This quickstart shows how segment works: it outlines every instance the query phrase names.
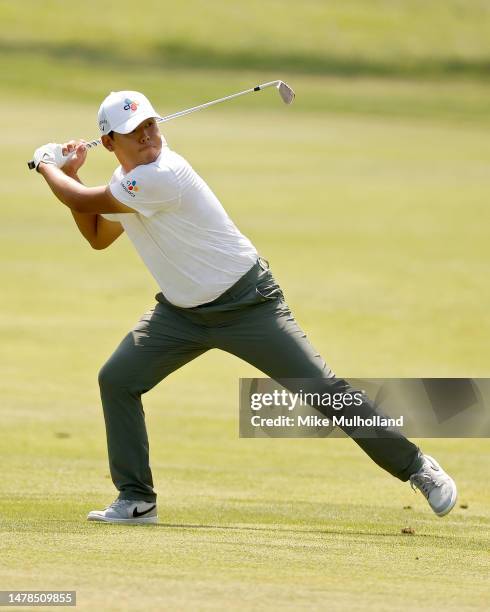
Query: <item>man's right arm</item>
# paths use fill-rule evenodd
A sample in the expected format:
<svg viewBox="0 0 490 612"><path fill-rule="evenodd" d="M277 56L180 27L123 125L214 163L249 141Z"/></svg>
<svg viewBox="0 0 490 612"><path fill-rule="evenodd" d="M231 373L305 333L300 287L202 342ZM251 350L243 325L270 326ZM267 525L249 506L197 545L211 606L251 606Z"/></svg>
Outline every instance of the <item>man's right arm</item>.
<svg viewBox="0 0 490 612"><path fill-rule="evenodd" d="M80 231L94 249L99 250L107 248L111 244L124 232L124 229L121 224L122 223L109 221L98 214L85 213L81 213L71 210L72 214L77 225Z"/></svg>
<svg viewBox="0 0 490 612"><path fill-rule="evenodd" d="M87 240L94 249L99 250L105 249L117 239L124 231L123 226L118 222L109 221L98 214L88 213L81 213L74 210L70 210L81 233ZM65 171L66 174L81 184L81 181L75 172Z"/></svg>

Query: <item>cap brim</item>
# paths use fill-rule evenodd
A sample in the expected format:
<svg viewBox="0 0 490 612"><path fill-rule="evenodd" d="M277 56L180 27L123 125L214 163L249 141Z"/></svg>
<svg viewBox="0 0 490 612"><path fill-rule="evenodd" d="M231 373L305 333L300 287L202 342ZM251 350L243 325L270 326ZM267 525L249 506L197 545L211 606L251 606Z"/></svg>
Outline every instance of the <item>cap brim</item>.
<svg viewBox="0 0 490 612"><path fill-rule="evenodd" d="M122 134L127 134L135 129L141 123L147 119L151 118L155 118L158 122L162 118L154 112L146 112L136 113L124 122L112 128L112 131Z"/></svg>

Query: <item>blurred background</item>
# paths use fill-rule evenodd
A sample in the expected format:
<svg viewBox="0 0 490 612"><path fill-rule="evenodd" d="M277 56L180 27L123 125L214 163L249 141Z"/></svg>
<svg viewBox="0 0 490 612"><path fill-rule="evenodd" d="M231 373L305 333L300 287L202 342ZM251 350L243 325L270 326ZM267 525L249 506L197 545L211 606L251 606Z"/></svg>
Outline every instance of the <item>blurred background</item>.
<svg viewBox="0 0 490 612"><path fill-rule="evenodd" d="M101 604L106 589L124 590L124 576L111 576L111 586L92 587L96 567L101 577L119 549L84 540L86 557L76 544L86 511L109 500L114 493L107 472L104 429L97 384L97 371L142 313L153 306L157 286L124 235L106 251L93 251L77 230L68 209L54 199L40 176L26 168L35 148L46 142L98 137L97 109L110 90L142 90L164 115L280 78L297 92L293 106L284 106L272 89L231 101L161 126L170 146L189 160L214 191L238 226L269 261L301 326L337 374L346 377L488 377L490 370L489 267L490 127L490 3L485 0L342 0L156 1L0 1L2 223L0 227L0 264L2 268L0 414L4 434L0 451L5 472L0 486L9 552L4 555L9 587L26 584L25 552L37 550L31 575L40 581L74 550L73 565L65 565L65 575L82 588L92 606ZM362 520L367 533L396 524L407 492L369 463L351 441L298 441L276 440L258 450L253 440L238 440L238 378L260 375L249 365L213 350L175 374L145 397L156 482L168 522L286 523L331 520L342 535ZM278 560L264 553L261 533L252 536L255 553L239 546L234 553L244 572L219 593L221 604L249 580L270 603L299 592L311 603L325 587L321 553L306 576L303 556L279 556L290 587L280 590L261 580ZM488 518L488 504L478 488L489 462L484 441L437 440L429 448L456 475L476 517L464 534L467 542ZM365 571L373 575L394 553L387 537L384 551L371 550L361 532L355 541L339 537L335 567L349 572L356 545ZM457 607L463 600L457 584L469 579L476 606L482 593L471 559L457 547L440 587ZM191 557L199 569L205 560L226 586L232 575L219 547L200 551L167 534L182 556L174 571L187 586L183 568ZM101 148L91 151L80 178L88 185L107 184L115 167L115 159ZM427 523L427 511L419 498L420 526L430 532L423 553L436 560L443 527ZM395 584L380 576L393 607L417 596L408 582ZM46 552L58 532L53 520L66 523L60 555ZM379 610L382 602L359 587L358 600ZM149 605L157 600L163 578L146 585ZM163 563L172 564L157 543L139 536ZM440 605L440 593L425 593L424 605ZM45 536L38 536L40 507L46 512ZM253 567L259 550L266 567L260 577ZM189 601L173 583L176 606ZM206 597L206 586L194 591L196 601ZM19 524L16 508L27 521Z"/></svg>

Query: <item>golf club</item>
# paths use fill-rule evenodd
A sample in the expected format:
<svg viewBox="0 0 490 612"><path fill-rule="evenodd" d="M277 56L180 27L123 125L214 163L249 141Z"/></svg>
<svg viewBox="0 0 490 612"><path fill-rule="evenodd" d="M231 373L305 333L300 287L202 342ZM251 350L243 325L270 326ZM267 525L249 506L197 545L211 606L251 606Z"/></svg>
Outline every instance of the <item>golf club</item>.
<svg viewBox="0 0 490 612"><path fill-rule="evenodd" d="M270 82L265 83L243 91L215 100L163 117L157 117L157 122L161 123L179 117L201 110L208 107L243 95L262 90L269 87L276 87L284 104L291 104L295 97L294 91L284 82L280 80ZM87 148L93 148L101 144L100 138L86 143ZM30 170L34 169L35 165L33 159L27 163Z"/></svg>

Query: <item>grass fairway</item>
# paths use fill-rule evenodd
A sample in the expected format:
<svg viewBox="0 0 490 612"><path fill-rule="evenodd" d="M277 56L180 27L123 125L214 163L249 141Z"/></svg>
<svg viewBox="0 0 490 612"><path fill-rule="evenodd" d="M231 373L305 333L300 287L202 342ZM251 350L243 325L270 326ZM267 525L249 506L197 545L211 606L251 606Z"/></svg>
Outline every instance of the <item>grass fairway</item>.
<svg viewBox="0 0 490 612"><path fill-rule="evenodd" d="M418 495L390 480L366 462L349 441L277 443L259 448L255 441L236 441L234 419L218 405L218 415L196 414L195 403L182 402L172 409L172 393L186 390L183 378L173 382L165 395L168 405L164 413L150 410L154 469L159 475L161 525L146 527L124 527L84 523L85 512L107 500L110 482L102 479L105 467L102 431L96 425L96 411L87 409L87 419L53 420L25 428L10 427L4 470L8 475L2 484L2 588L77 588L80 609L276 609L283 607L294 609L449 610L485 609L488 598L488 494L482 495L481 484L487 474L483 445L455 442L426 444L455 473L468 510L457 509L443 521L430 515ZM400 533L405 526L415 530L414 536ZM55 438L61 427L71 438ZM192 411L192 421L181 414ZM214 390L200 387L202 393Z"/></svg>
<svg viewBox="0 0 490 612"><path fill-rule="evenodd" d="M39 176L26 170L26 161L41 142L95 136L97 106L110 88L145 90L163 114L282 77L296 89L297 101L285 108L271 90L166 124L167 141L207 180L241 230L249 236L272 267L300 324L335 371L344 377L488 377L490 370L489 274L488 229L490 225L490 84L485 75L488 58L488 8L486 2L351 0L346 3L251 1L242 12L226 0L173 4L171 20L156 0L133 4L91 1L70 8L56 1L15 3L0 0L0 16L4 25L0 61L8 118L2 122L2 222L0 226L1 306L0 589L75 589L82 610L428 610L487 610L488 602L490 502L488 440L418 440L456 478L460 497L455 510L443 520L432 514L424 499L371 463L351 440L238 440L238 378L258 375L252 366L214 350L177 372L145 396L154 479L159 496L160 525L133 528L86 523L86 513L111 502L115 494L108 472L102 412L97 387L97 371L143 312L153 305L157 287L124 235L107 251L94 252L79 234L68 210L53 198ZM106 183L115 165L110 155L95 149L80 176L90 185ZM104 35L119 37L110 49ZM135 8L149 16L136 21Z"/></svg>

